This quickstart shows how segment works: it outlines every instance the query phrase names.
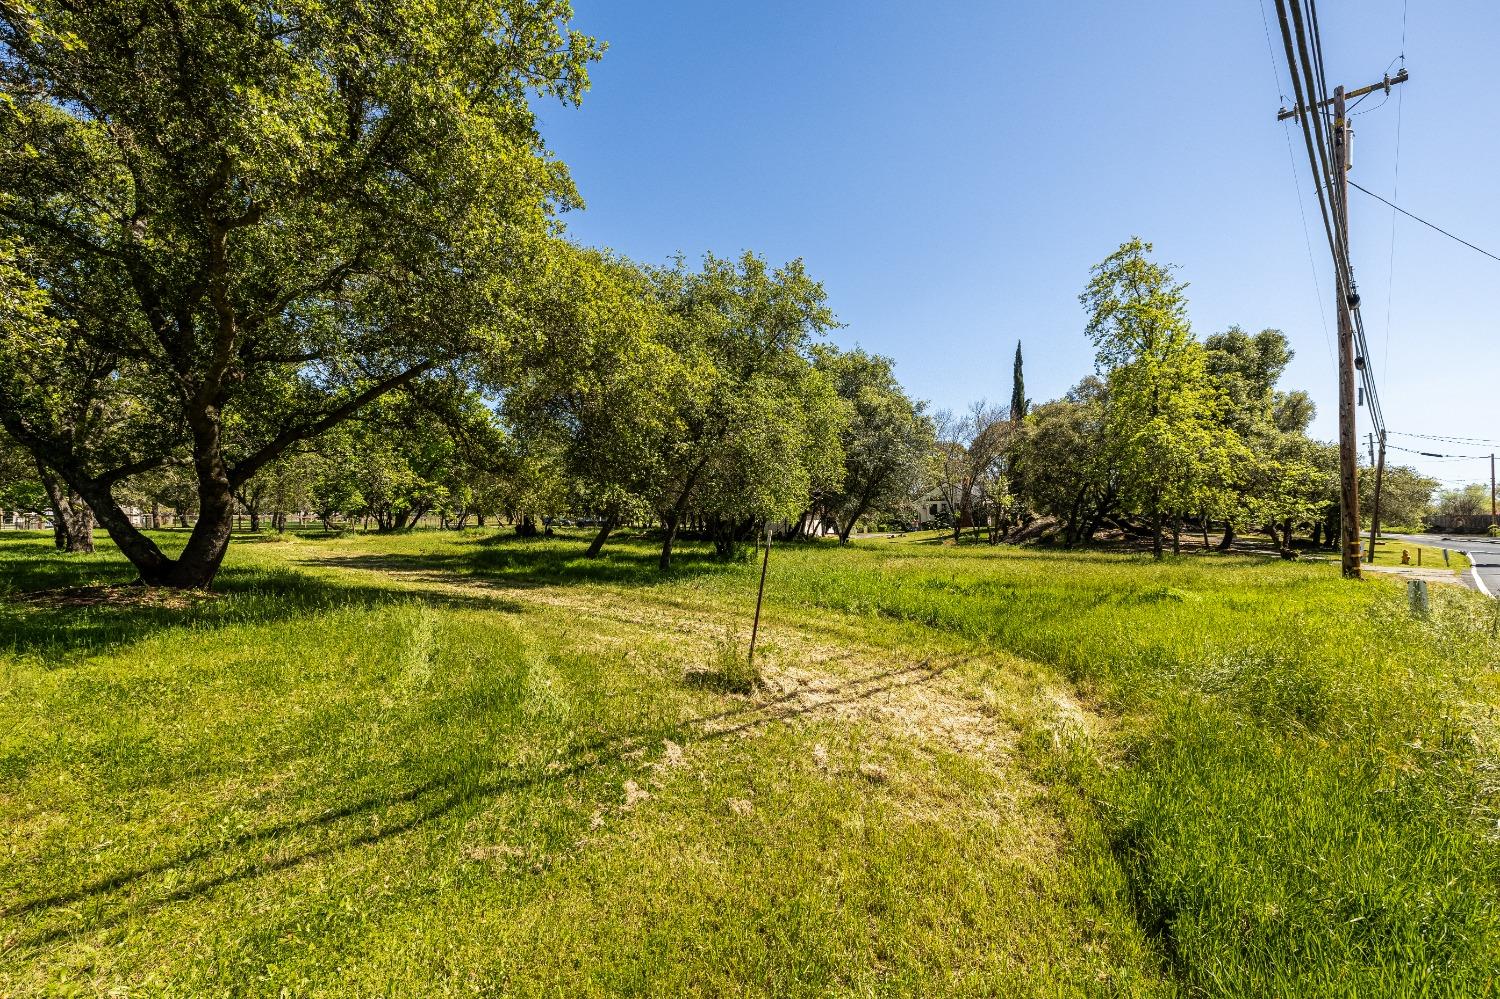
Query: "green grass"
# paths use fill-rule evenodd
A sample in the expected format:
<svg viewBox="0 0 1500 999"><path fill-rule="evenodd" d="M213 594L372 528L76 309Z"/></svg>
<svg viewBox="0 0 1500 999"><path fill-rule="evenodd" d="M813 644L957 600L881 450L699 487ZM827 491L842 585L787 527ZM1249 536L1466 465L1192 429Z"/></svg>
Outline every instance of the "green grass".
<svg viewBox="0 0 1500 999"><path fill-rule="evenodd" d="M1449 550L1449 561L1445 564L1442 548L1393 539L1383 538L1376 543L1375 565L1402 565L1402 552L1408 554L1410 566L1417 567L1420 556L1422 569L1450 569L1456 572L1466 571L1471 563L1465 554L1456 550ZM1366 550L1368 555L1368 540L1365 540Z"/></svg>
<svg viewBox="0 0 1500 999"><path fill-rule="evenodd" d="M1439 588L1429 620L1410 619L1396 581L1341 582L1332 566L1236 556L1170 559L925 543L921 537L775 549L755 678L740 668L759 566L716 563L690 544L671 574L658 576L650 543L626 537L590 562L578 537L530 541L473 532L237 542L214 598L72 605L17 597L28 590L129 580L119 556L58 557L39 535L0 538L0 994L655 995L1493 995L1500 935L1495 722L1498 606L1459 588Z"/></svg>

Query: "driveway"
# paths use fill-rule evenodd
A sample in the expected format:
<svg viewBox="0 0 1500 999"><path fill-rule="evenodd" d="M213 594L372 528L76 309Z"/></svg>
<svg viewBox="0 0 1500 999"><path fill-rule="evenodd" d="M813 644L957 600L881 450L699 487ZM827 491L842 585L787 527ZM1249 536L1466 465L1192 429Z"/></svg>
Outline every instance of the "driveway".
<svg viewBox="0 0 1500 999"><path fill-rule="evenodd" d="M1386 537L1418 543L1428 546L1460 551L1467 555L1473 565L1472 571L1465 574L1468 582L1492 598L1500 598L1500 538L1468 535L1417 534L1413 535L1381 535Z"/></svg>

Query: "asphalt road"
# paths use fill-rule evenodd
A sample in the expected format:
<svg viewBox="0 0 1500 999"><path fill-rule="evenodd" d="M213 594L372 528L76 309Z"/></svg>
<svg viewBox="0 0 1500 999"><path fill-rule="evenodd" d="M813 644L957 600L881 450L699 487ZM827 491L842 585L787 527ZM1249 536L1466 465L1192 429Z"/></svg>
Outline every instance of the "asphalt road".
<svg viewBox="0 0 1500 999"><path fill-rule="evenodd" d="M1471 583L1477 582L1479 590L1494 598L1500 598L1500 538L1491 538L1486 536L1421 534L1417 535L1391 535L1387 536L1426 545L1464 552L1469 558L1474 567L1472 572L1467 574Z"/></svg>

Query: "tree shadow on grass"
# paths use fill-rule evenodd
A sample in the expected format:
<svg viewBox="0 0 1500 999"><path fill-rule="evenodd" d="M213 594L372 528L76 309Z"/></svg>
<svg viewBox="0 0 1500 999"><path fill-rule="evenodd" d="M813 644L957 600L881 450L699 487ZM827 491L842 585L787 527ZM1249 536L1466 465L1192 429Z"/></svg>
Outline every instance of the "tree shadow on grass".
<svg viewBox="0 0 1500 999"><path fill-rule="evenodd" d="M171 628L201 630L230 625L283 623L327 611L351 607L374 608L418 600L440 606L518 613L525 607L500 595L458 592L434 588L394 588L330 579L288 568L271 569L230 566L221 570L213 592L191 599L151 600L152 593L143 589L141 599L91 599L95 591L80 591L87 599L70 599L66 590L12 594L0 606L0 647L18 654L38 657L50 666L63 665L81 652L96 653L119 649ZM111 584L127 592L136 589L118 580Z"/></svg>
<svg viewBox="0 0 1500 999"><path fill-rule="evenodd" d="M605 584L650 587L694 577L717 575L734 570L739 563L716 559L707 550L687 548L675 553L670 569L664 573L658 569L658 554L642 545L629 544L608 548L595 559L585 558L583 549L562 548L552 544L486 538L474 541L453 553L377 553L328 555L300 561L305 565L400 574L435 573L450 574L456 582L471 577L497 587L508 583L515 586Z"/></svg>
<svg viewBox="0 0 1500 999"><path fill-rule="evenodd" d="M206 896L226 886L298 868L308 863L398 837L495 798L629 764L638 766L643 748L671 739L680 743L719 741L774 723L846 707L900 688L926 683L946 671L923 662L881 669L819 689L820 698L808 702L796 691L667 724L579 744L554 762L523 772L508 766L496 773L476 765L465 766L401 791L368 796L304 818L275 823L132 870L111 874L79 888L25 900L0 909L0 918L9 919L31 916L42 922L55 913L67 922L0 939L0 951L35 949L90 933L105 931L166 906ZM259 858L277 854L276 859L247 859L227 871L203 871L195 878L191 868L201 862L211 864L240 849L343 824L350 828L337 842L290 851L261 849ZM81 925L76 924L79 904L121 892L132 893L158 874L179 887L147 899L126 895L115 910ZM382 810L411 805L413 814L392 823L377 821Z"/></svg>

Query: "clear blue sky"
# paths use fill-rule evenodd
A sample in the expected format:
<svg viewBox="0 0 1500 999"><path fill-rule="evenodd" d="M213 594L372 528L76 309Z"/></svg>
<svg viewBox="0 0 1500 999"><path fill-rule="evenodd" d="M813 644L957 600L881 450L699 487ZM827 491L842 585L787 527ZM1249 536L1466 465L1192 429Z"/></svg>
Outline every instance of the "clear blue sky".
<svg viewBox="0 0 1500 999"><path fill-rule="evenodd" d="M1320 408L1315 434L1335 437L1329 265L1304 155L1293 146L1318 275L1313 275L1287 147L1288 126L1274 120L1286 84L1273 0L1263 0L1277 54L1274 76L1259 0L1000 4L992 2L577 0L575 26L610 43L582 109L541 108L545 138L571 169L589 207L566 218L573 238L645 261L753 249L777 262L800 256L823 282L845 327L833 339L892 356L908 389L942 409L980 398L1008 401L1013 346L1024 341L1028 395L1039 402L1061 394L1093 365L1076 297L1091 265L1135 233L1155 242L1159 258L1180 265L1200 337L1234 324L1284 329L1298 353L1285 383L1311 391ZM1391 210L1351 191L1353 255L1389 427L1397 430L1500 440L1496 263L1404 218L1396 223L1394 278L1391 271ZM1391 196L1400 117L1399 204L1500 253L1500 102L1495 56L1500 50L1500 9L1493 2L1409 0L1405 49L1411 80L1378 109L1379 94L1365 101L1356 120L1354 180ZM1376 81L1402 50L1403 0L1324 0L1319 6L1330 85ZM1488 463L1412 461L1442 479L1488 479ZM1422 443L1421 450L1488 453L1491 448Z"/></svg>

